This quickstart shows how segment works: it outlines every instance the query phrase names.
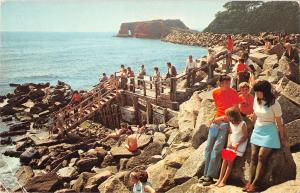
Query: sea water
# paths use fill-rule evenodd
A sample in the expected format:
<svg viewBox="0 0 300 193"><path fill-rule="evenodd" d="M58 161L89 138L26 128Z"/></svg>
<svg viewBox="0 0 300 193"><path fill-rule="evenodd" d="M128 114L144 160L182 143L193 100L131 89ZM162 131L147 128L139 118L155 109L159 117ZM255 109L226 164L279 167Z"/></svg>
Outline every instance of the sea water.
<svg viewBox="0 0 300 193"><path fill-rule="evenodd" d="M55 85L58 80L63 81L71 85L75 89L82 89L87 90L97 83L100 77L104 72L109 75L119 70L121 64L130 66L137 74L141 64L145 64L146 72L149 76L153 74L153 69L156 65L163 75L167 72L166 63L170 62L176 67L178 72L184 71L186 59L189 55L193 55L195 59L207 54L207 50L203 48L175 44L149 39L124 38L114 37L115 33L70 33L22 32L0 32L0 96L13 91L13 88L9 88L9 83L24 83L31 82L35 83L48 82ZM1 154L8 148L14 148L9 146L0 146L0 181L10 187L17 185L16 181L13 175L20 165L18 159L7 157ZM0 132L7 129L3 123L0 123Z"/></svg>

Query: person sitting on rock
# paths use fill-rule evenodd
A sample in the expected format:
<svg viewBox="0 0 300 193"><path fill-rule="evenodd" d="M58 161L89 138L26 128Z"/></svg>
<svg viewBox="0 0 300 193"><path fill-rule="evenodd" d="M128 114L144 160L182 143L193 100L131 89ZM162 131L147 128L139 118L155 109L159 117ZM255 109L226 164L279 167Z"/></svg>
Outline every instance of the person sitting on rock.
<svg viewBox="0 0 300 193"><path fill-rule="evenodd" d="M247 53L243 53L242 58L244 59L244 63L248 65L251 69L253 73L256 71L252 61L249 57L249 54Z"/></svg>
<svg viewBox="0 0 300 193"><path fill-rule="evenodd" d="M100 82L104 82L108 81L108 77L107 77L106 73L103 73L103 75L101 79L100 78Z"/></svg>
<svg viewBox="0 0 300 193"><path fill-rule="evenodd" d="M135 193L156 193L156 192L152 186L148 181L148 175L147 171L143 170L135 172L131 172L130 177L130 181L133 185L133 189L132 192Z"/></svg>
<svg viewBox="0 0 300 193"><path fill-rule="evenodd" d="M293 46L289 43L286 43L285 46L286 50L284 54L282 55L288 59L289 68L290 74L286 77L289 77L287 78L298 84L300 84L300 79L299 64L299 55L297 49L292 47Z"/></svg>
<svg viewBox="0 0 300 193"><path fill-rule="evenodd" d="M142 134L146 133L147 129L147 122L146 121L142 121L142 124L140 128L139 126L137 133Z"/></svg>
<svg viewBox="0 0 300 193"><path fill-rule="evenodd" d="M233 107L228 109L227 109L225 113L229 120L229 133L227 145L226 153L228 153L228 151L232 152L238 156L242 157L246 149L248 140L248 135L246 123L247 122L243 121L242 117L239 111ZM227 180L231 173L234 162L234 158L233 160L229 159L228 160L223 158L223 161L221 169L219 178L215 185L219 187L222 187L226 185Z"/></svg>
<svg viewBox="0 0 300 193"><path fill-rule="evenodd" d="M191 54L186 62L186 67L185 71L187 75L187 85L188 83L187 87L189 88L194 84L196 72L195 69L196 69L196 65L197 65L195 61L193 61L193 58ZM192 77L192 81L191 79Z"/></svg>
<svg viewBox="0 0 300 193"><path fill-rule="evenodd" d="M239 88L240 92L239 97L241 102L239 106L240 111L242 116L245 117L252 114L253 112L253 108L254 98L250 93L250 86L247 82L243 82L239 84Z"/></svg>
<svg viewBox="0 0 300 193"><path fill-rule="evenodd" d="M205 151L205 162L204 175L200 178L200 182L202 182L204 186L208 186L213 184L213 178L217 178L219 171L221 163L221 151L226 144L229 125L227 116L225 115L225 111L229 108L234 107L238 110L238 105L240 101L237 91L231 88L230 89L231 78L227 75L221 75L219 79L219 87L213 90L213 97L217 111L211 125L210 125L208 134L207 145Z"/></svg>
<svg viewBox="0 0 300 193"><path fill-rule="evenodd" d="M168 71L166 75L166 79L173 77L176 77L177 76L177 72L175 66L173 66L169 61L167 64Z"/></svg>
<svg viewBox="0 0 300 193"><path fill-rule="evenodd" d="M103 142L104 142L108 140L109 139L114 139L118 140L122 135L129 135L133 134L133 132L130 126L129 128L127 123L121 123L120 126L121 128L118 130L114 130L116 131L108 135L100 141Z"/></svg>
<svg viewBox="0 0 300 193"><path fill-rule="evenodd" d="M269 82L265 80L261 80L256 83L253 88L255 92L254 105L254 113L249 117L255 124L254 129L252 133L250 141L251 145L251 157L249 181L248 182L243 189L243 191L252 192L256 192L258 183L263 177L264 173L263 173L266 166L268 157L273 149L279 149L282 145L285 149L285 150L289 149L287 139L285 134L284 127L282 121L282 114L281 107L279 103L272 92L272 86Z"/></svg>

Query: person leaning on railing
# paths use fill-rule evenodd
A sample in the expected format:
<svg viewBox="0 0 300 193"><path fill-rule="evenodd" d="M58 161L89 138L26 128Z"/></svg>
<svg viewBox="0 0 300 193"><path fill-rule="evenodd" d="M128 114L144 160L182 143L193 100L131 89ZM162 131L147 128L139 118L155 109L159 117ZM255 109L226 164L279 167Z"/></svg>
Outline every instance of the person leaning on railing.
<svg viewBox="0 0 300 193"><path fill-rule="evenodd" d="M197 62L193 61L192 55L190 55L186 62L186 67L185 71L187 75L187 86L188 88L192 86L194 83L195 77L196 71L195 73L196 63ZM192 82L191 80L192 77Z"/></svg>

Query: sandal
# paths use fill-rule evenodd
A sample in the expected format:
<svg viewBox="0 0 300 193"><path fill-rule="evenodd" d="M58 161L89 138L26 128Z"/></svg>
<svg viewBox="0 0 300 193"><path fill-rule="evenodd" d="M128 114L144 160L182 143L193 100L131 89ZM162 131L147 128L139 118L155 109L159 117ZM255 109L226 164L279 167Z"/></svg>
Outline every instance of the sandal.
<svg viewBox="0 0 300 193"><path fill-rule="evenodd" d="M246 184L243 188L242 191L245 192L246 192L249 187L251 184L249 182L247 183Z"/></svg>
<svg viewBox="0 0 300 193"><path fill-rule="evenodd" d="M247 189L246 192L257 192L256 187L255 185L250 184Z"/></svg>

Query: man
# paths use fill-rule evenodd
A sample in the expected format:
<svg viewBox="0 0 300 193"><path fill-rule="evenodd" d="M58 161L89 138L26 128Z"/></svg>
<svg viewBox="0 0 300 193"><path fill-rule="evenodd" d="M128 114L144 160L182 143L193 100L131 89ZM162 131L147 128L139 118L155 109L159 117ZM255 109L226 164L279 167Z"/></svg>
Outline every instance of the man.
<svg viewBox="0 0 300 193"><path fill-rule="evenodd" d="M141 66L141 69L138 76L139 79L144 79L144 77L146 74L145 68L143 63ZM142 86L142 81L140 80L138 80L138 86Z"/></svg>
<svg viewBox="0 0 300 193"><path fill-rule="evenodd" d="M108 81L108 77L107 77L106 73L103 73L103 75L101 79L100 78L100 82L104 82Z"/></svg>
<svg viewBox="0 0 300 193"><path fill-rule="evenodd" d="M131 92L132 91L134 90L135 79L135 75L133 71L132 72L131 67L128 67L127 70L127 77L129 78L130 82L129 88Z"/></svg>
<svg viewBox="0 0 300 193"><path fill-rule="evenodd" d="M194 84L196 71L195 70L196 66L196 62L194 61L193 60L192 55L190 55L186 63L186 67L185 71L187 75L187 87L189 88ZM192 76L192 82L190 79Z"/></svg>
<svg viewBox="0 0 300 193"><path fill-rule="evenodd" d="M288 59L289 67L290 74L287 77L291 80L298 84L300 84L300 80L299 65L299 57L297 49L292 47L293 46L289 43L287 43L285 44L286 52L285 51L284 56Z"/></svg>
<svg viewBox="0 0 300 193"><path fill-rule="evenodd" d="M230 71L230 69L232 65L232 55L234 48L234 42L231 36L229 34L227 37L226 46L227 50L226 61L227 59L226 65L227 63L226 68L226 73L229 73Z"/></svg>
<svg viewBox="0 0 300 193"><path fill-rule="evenodd" d="M216 58L214 50L210 48L211 49L208 49L207 63L208 67L208 76L207 81L209 90L213 85L214 83L213 84L214 76L214 71L216 64Z"/></svg>
<svg viewBox="0 0 300 193"><path fill-rule="evenodd" d="M166 80L167 78L176 77L177 76L177 72L175 66L174 66L169 62L167 63L168 71L168 72L166 76Z"/></svg>
<svg viewBox="0 0 300 193"><path fill-rule="evenodd" d="M228 119L225 114L225 111L229 108L233 107L238 108L238 105L240 102L239 96L236 90L230 88L231 78L227 75L221 75L219 79L219 88L216 88L213 92L213 97L217 111L210 127L209 130L206 149L205 150L205 163L204 174L199 181L202 182L204 186L208 186L214 183L213 178L218 178L219 171L221 164L221 151L224 147L227 141L227 137L229 126Z"/></svg>

